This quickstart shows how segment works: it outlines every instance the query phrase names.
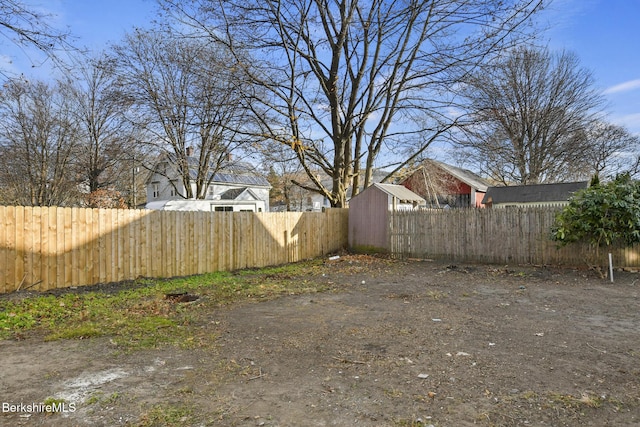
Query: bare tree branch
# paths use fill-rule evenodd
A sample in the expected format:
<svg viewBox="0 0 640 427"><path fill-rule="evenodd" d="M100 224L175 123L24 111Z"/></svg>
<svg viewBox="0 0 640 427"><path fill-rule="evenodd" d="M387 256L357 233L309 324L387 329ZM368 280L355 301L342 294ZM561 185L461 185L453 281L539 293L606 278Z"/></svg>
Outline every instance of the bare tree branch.
<svg viewBox="0 0 640 427"><path fill-rule="evenodd" d="M196 0L188 2L161 0L161 4L184 25L188 24L216 40L223 40L234 53L250 52L253 59L250 64L238 63L262 96L252 99L253 109L263 114L262 127L256 132L287 144L295 153L319 192L327 197L333 206L345 206L349 187L357 194L361 172L364 186L371 185L373 169L379 156L404 151L411 158L433 139L429 135L439 135L452 124L450 92L455 83L489 57L520 40L531 15L542 7L543 0L512 0L501 2L490 0L407 0L392 2L377 0L287 0L246 1ZM331 179L331 188L326 188L315 175L319 166Z"/></svg>
<svg viewBox="0 0 640 427"><path fill-rule="evenodd" d="M492 178L507 184L512 183L528 184L560 181L584 173L593 149L592 141L587 136L587 130L601 113L602 97L594 88L591 72L579 67L577 56L564 52L554 56L547 50L531 48L519 48L466 79L462 94L469 100L470 123L458 141L459 146L470 150L475 158L483 160L487 171Z"/></svg>
<svg viewBox="0 0 640 427"><path fill-rule="evenodd" d="M160 31L136 32L128 35L122 44L114 48L122 89L132 100L140 116L136 121L152 135L155 146L164 154L166 159L176 164L184 192L181 196L188 199L206 197L207 188L213 180L214 174L227 159L228 154L247 141L239 131L245 121L245 107L239 95L242 85L238 80L233 63L225 52L224 46L201 39L184 37L167 29ZM190 186L195 180L195 190Z"/></svg>
<svg viewBox="0 0 640 427"><path fill-rule="evenodd" d="M72 160L77 152L79 137L79 131L73 116L73 105L58 85L51 86L42 82L30 82L16 78L6 83L0 95L0 181L0 185L5 187L5 202L30 206L48 206L69 204L77 200L78 191L75 176L70 172Z"/></svg>
<svg viewBox="0 0 640 427"><path fill-rule="evenodd" d="M69 31L63 31L55 28L49 22L53 17L49 14L40 12L33 8L27 7L23 2L15 0L0 0L0 35L4 36L9 42L21 48L25 53L30 48L35 48L54 62L58 66L65 66L58 56L61 51L78 51L70 42L72 37ZM6 75L6 71L0 72Z"/></svg>

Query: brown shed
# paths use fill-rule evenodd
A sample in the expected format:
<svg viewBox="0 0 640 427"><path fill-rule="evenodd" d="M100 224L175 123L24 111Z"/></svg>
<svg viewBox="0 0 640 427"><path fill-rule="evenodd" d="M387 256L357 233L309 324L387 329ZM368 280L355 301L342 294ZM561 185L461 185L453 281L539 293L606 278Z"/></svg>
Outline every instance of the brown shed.
<svg viewBox="0 0 640 427"><path fill-rule="evenodd" d="M356 252L389 252L389 238L390 212L398 210L405 210L414 209L427 203L423 198L405 187L398 185L375 183L350 200L349 205L349 247Z"/></svg>

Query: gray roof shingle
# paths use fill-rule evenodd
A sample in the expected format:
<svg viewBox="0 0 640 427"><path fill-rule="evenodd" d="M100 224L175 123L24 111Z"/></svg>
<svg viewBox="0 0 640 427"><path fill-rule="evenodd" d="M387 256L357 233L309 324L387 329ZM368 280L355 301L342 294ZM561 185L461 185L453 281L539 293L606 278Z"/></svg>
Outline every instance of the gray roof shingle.
<svg viewBox="0 0 640 427"><path fill-rule="evenodd" d="M405 187L400 185L375 183L374 186L382 190L388 194L393 196L402 201L414 202L424 202L425 200L420 196Z"/></svg>
<svg viewBox="0 0 640 427"><path fill-rule="evenodd" d="M222 164L218 171L214 174L212 183L237 184L248 186L270 187L269 181L257 172L255 167L249 163L245 162L235 162L232 161ZM188 157L187 160L190 166L189 172L192 179L195 179L197 174L195 169L198 160L193 157Z"/></svg>
<svg viewBox="0 0 640 427"><path fill-rule="evenodd" d="M482 201L483 204L491 203L495 204L508 203L542 203L565 202L577 191L588 187L588 181L579 182L527 185L498 187L489 187Z"/></svg>

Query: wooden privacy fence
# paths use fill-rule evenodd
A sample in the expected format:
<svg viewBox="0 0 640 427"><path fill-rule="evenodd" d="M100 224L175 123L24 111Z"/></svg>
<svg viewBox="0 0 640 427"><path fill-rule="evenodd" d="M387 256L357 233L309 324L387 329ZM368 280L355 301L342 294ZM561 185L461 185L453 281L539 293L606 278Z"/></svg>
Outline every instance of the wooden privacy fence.
<svg viewBox="0 0 640 427"><path fill-rule="evenodd" d="M45 290L134 279L138 277L170 277L226 270L282 264L324 255L347 246L347 209L330 209L323 213L307 212L302 213L200 212L66 208L56 207L0 207L0 292L9 292L19 289Z"/></svg>
<svg viewBox="0 0 640 427"><path fill-rule="evenodd" d="M551 229L558 207L537 207L532 208L428 210L424 211L399 211L392 214L389 234L390 238L390 251L394 256L442 259L458 261L516 264L584 266L588 263L599 262L602 266L607 263L606 254L612 251L614 262L617 266L632 267L640 266L640 247L636 246L629 248L601 248L599 260L595 259L595 249L588 245L569 245L560 249L550 238Z"/></svg>

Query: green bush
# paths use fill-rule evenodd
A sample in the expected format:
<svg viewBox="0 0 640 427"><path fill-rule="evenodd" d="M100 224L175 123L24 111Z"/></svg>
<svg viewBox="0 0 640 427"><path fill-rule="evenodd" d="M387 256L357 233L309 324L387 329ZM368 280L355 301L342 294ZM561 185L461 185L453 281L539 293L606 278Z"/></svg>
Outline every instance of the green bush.
<svg viewBox="0 0 640 427"><path fill-rule="evenodd" d="M552 238L563 245L575 242L585 242L599 247L620 244L629 246L640 241L640 182L631 179L628 173L617 177L613 181L603 184L594 179L591 186L574 194L568 206L558 213L552 232Z"/></svg>

